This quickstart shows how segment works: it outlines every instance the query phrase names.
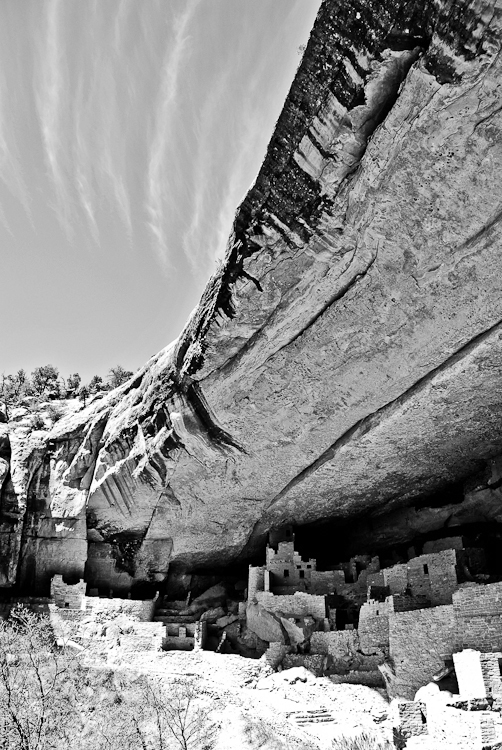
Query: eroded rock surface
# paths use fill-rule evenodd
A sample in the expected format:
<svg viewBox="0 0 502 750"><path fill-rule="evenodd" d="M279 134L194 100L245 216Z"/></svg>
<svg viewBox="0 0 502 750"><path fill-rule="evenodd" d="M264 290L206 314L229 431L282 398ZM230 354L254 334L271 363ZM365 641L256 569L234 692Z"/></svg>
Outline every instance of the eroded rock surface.
<svg viewBox="0 0 502 750"><path fill-rule="evenodd" d="M499 186L502 169L502 0L343 1L325 0L256 182L237 213L224 267L211 281L179 340L151 360L127 385L61 422L35 440L10 424L9 471L4 473L0 535L3 562L1 584L45 585L49 570L75 576L85 568L88 582L123 591L140 582L160 583L173 562L180 570L221 565L253 555L270 527L405 512L420 497L480 470L483 461L501 452L502 277L501 268L502 205Z"/></svg>

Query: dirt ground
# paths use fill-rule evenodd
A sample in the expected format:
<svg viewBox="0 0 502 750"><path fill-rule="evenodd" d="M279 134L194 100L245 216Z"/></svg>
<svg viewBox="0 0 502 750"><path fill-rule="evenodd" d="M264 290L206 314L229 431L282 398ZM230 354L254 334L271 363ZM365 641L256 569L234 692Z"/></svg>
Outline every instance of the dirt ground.
<svg viewBox="0 0 502 750"><path fill-rule="evenodd" d="M215 706L211 716L220 728L215 750L325 750L336 746L332 741L357 735L364 731L374 736L383 749L392 737L392 717L388 701L381 692L362 686L333 684L327 677L317 678L303 668L295 668L276 673L262 660L251 660L240 656L222 655L211 652L175 652L130 654L126 655L118 651L107 655L106 666L115 670L130 670L158 676L167 683L183 677L194 681L203 699Z"/></svg>

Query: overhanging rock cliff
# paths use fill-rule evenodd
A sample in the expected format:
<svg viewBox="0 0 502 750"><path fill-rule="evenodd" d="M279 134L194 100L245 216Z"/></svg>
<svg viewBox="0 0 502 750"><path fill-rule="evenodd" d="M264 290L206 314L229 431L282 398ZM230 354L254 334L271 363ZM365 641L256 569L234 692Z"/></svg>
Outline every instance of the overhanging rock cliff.
<svg viewBox="0 0 502 750"><path fill-rule="evenodd" d="M93 585L125 590L138 583L164 581L170 564L187 570L245 560L259 548L268 529L287 523L299 525L325 520L345 522L361 517L399 516L405 530L417 496L425 496L480 470L486 461L502 451L502 272L501 249L502 225L502 0L343 0L325 0L256 182L238 210L224 266L211 281L178 342L152 359L127 385L44 433L27 434L22 425L4 425L4 478L2 494L0 585L44 586L52 573L85 578ZM499 520L497 489L476 485L478 518ZM437 522L446 526L454 513L446 508Z"/></svg>

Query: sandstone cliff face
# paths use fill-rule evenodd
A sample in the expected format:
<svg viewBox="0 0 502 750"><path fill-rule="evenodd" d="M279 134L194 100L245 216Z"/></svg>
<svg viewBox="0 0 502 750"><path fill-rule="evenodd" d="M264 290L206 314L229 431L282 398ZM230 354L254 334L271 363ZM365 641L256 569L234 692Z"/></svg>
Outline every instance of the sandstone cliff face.
<svg viewBox="0 0 502 750"><path fill-rule="evenodd" d="M238 210L224 266L211 281L179 340L147 363L131 382L33 440L10 426L0 454L4 474L0 536L3 563L0 585L42 585L51 571L85 576L92 584L125 590L137 583L163 581L170 564L191 569L244 559L258 549L268 529L285 523L304 524L324 519L343 520L400 513L405 530L416 499L479 470L485 460L501 452L502 276L500 175L502 171L502 0L365 0L325 0L255 185ZM498 504L483 490L475 504L484 517L498 519ZM447 507L438 524L452 517Z"/></svg>

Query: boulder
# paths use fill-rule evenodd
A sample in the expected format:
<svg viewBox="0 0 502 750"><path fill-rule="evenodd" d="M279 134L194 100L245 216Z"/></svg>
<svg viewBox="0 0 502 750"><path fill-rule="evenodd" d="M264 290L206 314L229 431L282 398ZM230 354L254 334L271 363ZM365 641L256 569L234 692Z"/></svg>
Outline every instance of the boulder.
<svg viewBox="0 0 502 750"><path fill-rule="evenodd" d="M280 620L283 627L287 634L289 643L292 645L297 645L306 640L306 636L303 630L290 620L280 616Z"/></svg>
<svg viewBox="0 0 502 750"><path fill-rule="evenodd" d="M260 604L253 603L248 605L246 612L246 617L247 627L253 632L262 640L270 643L274 642L285 643L285 638L280 619L276 618L273 614L269 612Z"/></svg>
<svg viewBox="0 0 502 750"><path fill-rule="evenodd" d="M187 610L189 612L196 612L202 607L206 608L216 604L221 604L225 602L227 596L225 587L220 584L213 586L193 600Z"/></svg>
<svg viewBox="0 0 502 750"><path fill-rule="evenodd" d="M201 621L205 621L211 624L217 623L218 619L223 619L225 615L225 610L221 607L216 607L207 609L203 612L200 618Z"/></svg>
<svg viewBox="0 0 502 750"><path fill-rule="evenodd" d="M218 620L217 619L215 624L219 627L221 628L225 628L231 624L237 621L238 621L238 616L230 614L228 614L222 617L221 616Z"/></svg>

